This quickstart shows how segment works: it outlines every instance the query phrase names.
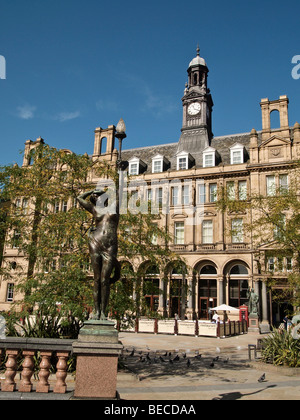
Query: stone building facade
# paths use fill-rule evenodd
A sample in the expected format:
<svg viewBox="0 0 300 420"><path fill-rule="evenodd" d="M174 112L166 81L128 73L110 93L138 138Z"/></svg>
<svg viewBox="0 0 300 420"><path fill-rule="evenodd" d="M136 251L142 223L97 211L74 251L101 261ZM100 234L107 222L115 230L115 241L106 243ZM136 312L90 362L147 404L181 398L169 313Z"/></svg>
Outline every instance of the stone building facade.
<svg viewBox="0 0 300 420"><path fill-rule="evenodd" d="M179 142L143 147L122 151L122 160L127 162L127 171L135 182L129 186L130 194L151 201L159 207L159 223L168 229L174 239L169 247L182 256L187 267L184 274L170 265L162 272L152 265L148 266L142 280L151 282L164 292L145 296L150 309L166 316L184 315L188 318L208 319L209 308L225 303L236 308L248 302L247 293L249 287L254 289L260 297L259 315L262 326L281 320L284 307L272 302L272 294L267 290L265 277L260 270L251 236L242 228L248 213L223 213L216 208L217 191L224 186L236 200L246 200L253 194L268 194L268 189L281 183L288 184L290 167L300 156L300 124L289 127L288 114L288 98L284 95L272 101L266 98L261 100L262 130L224 136L214 137L212 131L212 116L213 102L207 82L208 68L198 49L196 57L188 64L188 78L182 99L183 113L182 127ZM94 153L91 157L92 161L103 160L115 162L118 156L116 148L116 127L112 125L105 129L98 127L95 131ZM1 282L0 293L0 310L6 310L14 297L13 282ZM288 272L292 268L292 259L287 256L279 276L278 288L282 288ZM280 115L280 128L271 128L271 114L274 110ZM4 260L17 258L17 250L4 247ZM146 263L137 257L135 261L127 261L137 273ZM35 142L27 141L25 145L24 165L28 165L26 158L28 150L36 145L41 139ZM187 285L183 303L182 285Z"/></svg>

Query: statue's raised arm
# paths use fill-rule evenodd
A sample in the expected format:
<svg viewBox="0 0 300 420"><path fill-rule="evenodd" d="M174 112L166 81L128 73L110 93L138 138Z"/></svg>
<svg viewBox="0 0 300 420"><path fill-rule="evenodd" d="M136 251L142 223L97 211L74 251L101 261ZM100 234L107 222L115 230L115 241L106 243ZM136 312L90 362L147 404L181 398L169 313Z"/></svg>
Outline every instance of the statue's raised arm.
<svg viewBox="0 0 300 420"><path fill-rule="evenodd" d="M94 206L91 201L87 201L86 198L90 196L94 193L94 190L90 190L92 191L89 191L79 195L77 198L77 200L81 206L91 213L93 214L93 208Z"/></svg>

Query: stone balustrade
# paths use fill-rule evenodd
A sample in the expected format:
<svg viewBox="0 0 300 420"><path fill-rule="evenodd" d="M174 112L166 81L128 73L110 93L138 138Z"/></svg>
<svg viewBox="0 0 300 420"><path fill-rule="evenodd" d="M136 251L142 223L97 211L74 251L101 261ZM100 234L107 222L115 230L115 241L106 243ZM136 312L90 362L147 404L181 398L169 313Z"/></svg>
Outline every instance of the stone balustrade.
<svg viewBox="0 0 300 420"><path fill-rule="evenodd" d="M7 357L5 365L5 379L1 381L1 392L11 392L15 391L24 392L33 392L32 376L35 374L35 359L38 352L40 361L39 364L39 371L37 376L38 380L36 385L35 392L42 393L48 393L50 390L50 385L48 380L50 375L51 361L52 355L56 355L57 359L56 370L56 378L53 390L54 393L65 393L67 390L66 380L67 374L67 362L73 351L72 345L75 340L63 339L40 339L12 337L8 337L0 340L0 361L4 360L5 356ZM21 377L17 387L16 378L16 374L20 371ZM21 371L18 366L18 360L22 360Z"/></svg>
<svg viewBox="0 0 300 420"><path fill-rule="evenodd" d="M1 392L11 392L18 391L26 394L34 391L38 393L46 393L50 391L62 394L67 392L66 380L67 376L68 360L72 355L76 353L76 366L75 397L105 397L114 398L116 393L117 361L122 348L112 321L106 321L110 330L106 331L103 325L98 335L94 331L91 327L97 328L91 322L86 322L86 331L81 330L81 338L77 340L61 339L42 339L15 337L8 337L0 340L0 364L2 364ZM136 321L135 332L140 332L202 336L221 337L247 333L247 321L241 321L214 324L210 322L192 321L146 319L140 319ZM54 382L51 378L51 391L49 380L52 356L56 356L56 370ZM87 381L93 384L87 391L86 386ZM108 384L112 385L108 390Z"/></svg>

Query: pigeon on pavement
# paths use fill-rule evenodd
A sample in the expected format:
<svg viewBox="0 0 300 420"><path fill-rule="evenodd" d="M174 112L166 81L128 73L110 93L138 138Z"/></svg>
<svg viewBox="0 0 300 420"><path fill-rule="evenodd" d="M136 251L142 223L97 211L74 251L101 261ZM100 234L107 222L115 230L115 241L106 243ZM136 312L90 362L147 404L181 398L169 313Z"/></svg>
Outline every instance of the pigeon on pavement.
<svg viewBox="0 0 300 420"><path fill-rule="evenodd" d="M265 381L266 376L265 373L258 379L258 383L259 381L260 383Z"/></svg>

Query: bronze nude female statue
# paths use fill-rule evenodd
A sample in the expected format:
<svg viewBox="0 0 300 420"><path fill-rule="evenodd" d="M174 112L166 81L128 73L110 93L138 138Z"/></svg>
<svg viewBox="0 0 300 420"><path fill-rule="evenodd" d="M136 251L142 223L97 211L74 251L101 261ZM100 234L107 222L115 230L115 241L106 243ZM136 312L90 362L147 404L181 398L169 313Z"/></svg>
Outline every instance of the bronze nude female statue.
<svg viewBox="0 0 300 420"><path fill-rule="evenodd" d="M119 220L119 215L118 194L116 194L115 210L111 210L112 206L108 207L108 199L104 190L92 190L79 195L77 199L81 206L91 213L94 216L95 226L89 230L89 249L94 275L94 286L93 290L94 308L92 319L100 320L105 320L107 316L107 308L109 300L110 290L110 285L116 282L120 277L120 265L117 259L118 243L117 232ZM114 274L111 278L111 276L114 270ZM88 196L91 199L87 200Z"/></svg>

